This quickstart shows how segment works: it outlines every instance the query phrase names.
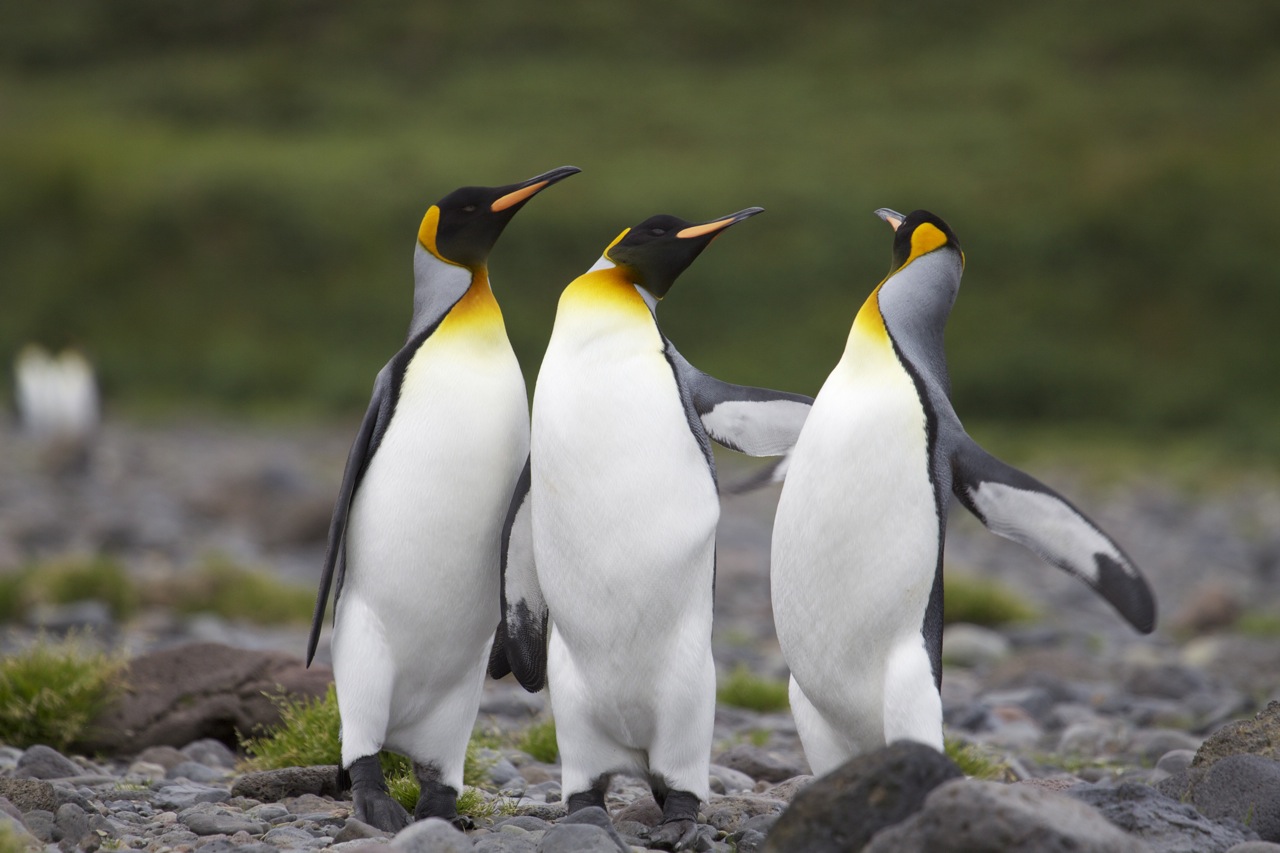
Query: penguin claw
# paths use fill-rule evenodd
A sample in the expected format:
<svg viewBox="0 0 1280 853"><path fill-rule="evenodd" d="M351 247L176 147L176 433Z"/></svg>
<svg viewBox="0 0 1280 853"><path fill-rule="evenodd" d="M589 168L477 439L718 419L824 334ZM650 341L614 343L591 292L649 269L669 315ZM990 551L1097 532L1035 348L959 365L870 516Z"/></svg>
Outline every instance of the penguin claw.
<svg viewBox="0 0 1280 853"><path fill-rule="evenodd" d="M385 791L376 790L372 791L353 791L353 795L356 819L389 833L395 834L410 824L411 819L407 811Z"/></svg>

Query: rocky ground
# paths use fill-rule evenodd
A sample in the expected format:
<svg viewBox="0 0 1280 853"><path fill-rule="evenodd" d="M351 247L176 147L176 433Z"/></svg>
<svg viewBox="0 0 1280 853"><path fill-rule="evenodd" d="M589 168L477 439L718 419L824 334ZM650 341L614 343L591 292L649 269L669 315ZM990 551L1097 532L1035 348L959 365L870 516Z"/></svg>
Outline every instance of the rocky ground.
<svg viewBox="0 0 1280 853"><path fill-rule="evenodd" d="M947 850L951 849L1280 850L1257 839L1280 842L1280 706L1243 725L1280 694L1280 639L1233 628L1238 614L1280 613L1280 476L1266 470L1200 485L1175 484L1158 473L1115 481L1065 466L1034 472L1064 492L1121 541L1153 582L1162 625L1150 638L1136 635L1082 585L987 532L959 510L949 526L948 571L1000 579L1039 607L1043 616L1032 624L998 630L955 624L946 631L943 699L948 733L1004 767L996 781L966 780L939 756L902 747L865 757L806 790L785 819L777 818L810 779L789 714L718 708L711 802L702 810L701 849L723 850ZM0 746L0 810L22 838L67 849L227 850L287 848L536 851L643 849L657 810L641 784L619 778L608 797L613 827L562 820L558 769L508 746L487 755L492 814L465 835L435 821L414 825L391 840L354 821L328 770L281 771L264 775L238 771L228 704L250 725L260 682L280 681L305 694L323 689L325 669L301 670L305 626L264 629L212 617L146 613L122 626L91 604L43 610L8 628L0 643L7 653L27 642L40 623L55 629L85 624L133 656L139 672L151 672L149 729L119 724L129 736L89 757ZM211 552L311 585L317 576L324 531L350 435L348 428L275 429L203 424L140 427L110 424L80 469L0 429L0 570L70 553L109 553L140 578L187 570ZM768 611L768 546L774 490L725 497L719 546L715 646L722 674L741 664L771 679L786 675ZM544 701L504 682L487 684L480 725L513 731L541 717ZM165 698L172 672L204 677L200 695L223 698L212 729L189 704ZM721 480L729 484L749 470L727 461Z"/></svg>

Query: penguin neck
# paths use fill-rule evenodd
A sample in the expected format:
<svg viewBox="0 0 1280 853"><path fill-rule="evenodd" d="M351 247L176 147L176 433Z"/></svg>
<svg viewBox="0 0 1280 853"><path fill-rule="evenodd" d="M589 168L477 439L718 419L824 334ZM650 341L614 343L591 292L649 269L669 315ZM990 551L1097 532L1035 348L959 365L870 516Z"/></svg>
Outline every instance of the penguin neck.
<svg viewBox="0 0 1280 853"><path fill-rule="evenodd" d="M561 295L558 311L570 315L592 316L596 322L621 322L632 323L639 320L652 324L656 323L656 298L630 280L624 271L603 259L592 268L569 284Z"/></svg>
<svg viewBox="0 0 1280 853"><path fill-rule="evenodd" d="M487 269L483 266L475 269L445 261L419 244L415 249L414 262L415 280L413 313L407 339L412 340L425 334L440 325L457 309L459 321L464 317L480 321L482 326L492 326L494 319L501 326L501 315L489 284Z"/></svg>

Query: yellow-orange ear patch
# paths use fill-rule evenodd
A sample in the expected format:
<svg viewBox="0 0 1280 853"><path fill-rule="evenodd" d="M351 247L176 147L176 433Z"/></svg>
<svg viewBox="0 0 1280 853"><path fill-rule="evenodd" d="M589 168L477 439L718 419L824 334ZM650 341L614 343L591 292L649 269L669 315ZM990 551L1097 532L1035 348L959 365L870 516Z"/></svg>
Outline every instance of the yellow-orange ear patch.
<svg viewBox="0 0 1280 853"><path fill-rule="evenodd" d="M440 214L439 206L432 205L425 214L419 228L418 240L433 256L440 257L436 244L436 237L438 229Z"/></svg>
<svg viewBox="0 0 1280 853"><path fill-rule="evenodd" d="M609 257L609 252L615 246L628 234L631 229L630 228L626 228L609 243L603 253L605 257Z"/></svg>
<svg viewBox="0 0 1280 853"><path fill-rule="evenodd" d="M944 245L948 242L946 235L932 223L924 222L917 226L911 234L911 250L908 262L920 256L936 249Z"/></svg>

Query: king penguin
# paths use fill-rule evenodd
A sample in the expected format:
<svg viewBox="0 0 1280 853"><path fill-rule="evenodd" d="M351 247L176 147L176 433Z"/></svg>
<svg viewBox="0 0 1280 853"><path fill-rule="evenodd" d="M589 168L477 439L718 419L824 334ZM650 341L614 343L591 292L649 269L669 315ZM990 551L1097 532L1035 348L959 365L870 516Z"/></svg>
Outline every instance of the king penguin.
<svg viewBox="0 0 1280 853"><path fill-rule="evenodd" d="M761 211L751 208L697 225L666 214L650 218L619 234L592 268L565 287L534 393L530 460L512 501L504 538L504 621L490 674L512 671L529 691L548 684L563 769L563 789L569 811L603 805L612 774L626 772L648 780L664 815L648 841L651 846L677 849L695 840L698 804L706 799L715 699L715 672L711 648L715 534L720 510L711 440L754 456L782 455L792 447L812 401L806 396L724 383L698 370L682 357L656 324L656 308L682 271L725 229Z"/></svg>
<svg viewBox="0 0 1280 853"><path fill-rule="evenodd" d="M937 215L918 210L906 216L884 209L876 212L895 229L891 269L857 313L842 357L820 390L792 454L776 512L771 555L771 593L778 639L791 672L790 703L806 755L815 775L827 773L851 757L905 737L942 749L941 667L943 542L948 501L952 494L991 531L1019 543L1090 585L1140 632L1153 630L1155 603L1146 581L1120 547L1070 503L1035 479L989 455L966 434L950 402L942 333L960 284L965 259L954 232Z"/></svg>
<svg viewBox="0 0 1280 853"><path fill-rule="evenodd" d="M341 721L342 769L349 776L357 818L392 833L409 823L408 813L389 796L377 755L383 748L408 756L422 789L414 817L456 818L456 797L461 788L465 750L477 712L490 645L499 620L501 532L511 494L528 453L529 419L526 387L490 285L486 259L505 226L532 196L580 170L567 165L509 187L461 187L430 207L421 222L414 254L414 307L406 343L378 373L370 403L349 455L333 515L307 652L308 665L314 656L331 585L334 591L333 666Z"/></svg>

